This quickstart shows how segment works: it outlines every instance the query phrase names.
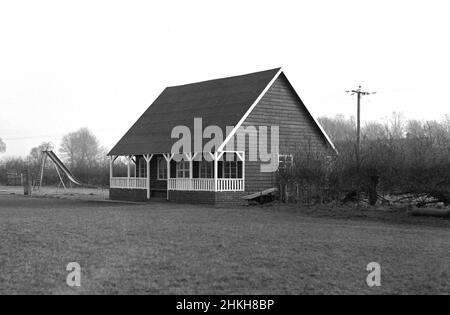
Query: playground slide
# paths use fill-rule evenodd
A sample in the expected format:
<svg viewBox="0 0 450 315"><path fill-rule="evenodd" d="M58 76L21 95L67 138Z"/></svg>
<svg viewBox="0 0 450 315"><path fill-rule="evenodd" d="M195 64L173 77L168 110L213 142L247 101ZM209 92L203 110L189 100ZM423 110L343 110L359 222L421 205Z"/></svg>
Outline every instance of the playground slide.
<svg viewBox="0 0 450 315"><path fill-rule="evenodd" d="M77 185L82 185L82 183L76 179L72 173L70 171L62 162L56 155L53 151L46 151L46 152L48 156L57 166L60 169L66 174L70 181Z"/></svg>

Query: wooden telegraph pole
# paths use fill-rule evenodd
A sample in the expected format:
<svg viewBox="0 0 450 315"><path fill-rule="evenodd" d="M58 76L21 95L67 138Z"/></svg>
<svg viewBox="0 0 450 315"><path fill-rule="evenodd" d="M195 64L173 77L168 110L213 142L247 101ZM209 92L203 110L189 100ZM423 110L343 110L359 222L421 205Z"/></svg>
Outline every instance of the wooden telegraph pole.
<svg viewBox="0 0 450 315"><path fill-rule="evenodd" d="M357 97L357 133L356 154L356 158L357 170L358 174L360 173L361 161L361 97L373 94L376 94L376 92L370 92L362 91L362 87L358 85L358 89L346 91L346 93L350 93L352 95L356 95Z"/></svg>

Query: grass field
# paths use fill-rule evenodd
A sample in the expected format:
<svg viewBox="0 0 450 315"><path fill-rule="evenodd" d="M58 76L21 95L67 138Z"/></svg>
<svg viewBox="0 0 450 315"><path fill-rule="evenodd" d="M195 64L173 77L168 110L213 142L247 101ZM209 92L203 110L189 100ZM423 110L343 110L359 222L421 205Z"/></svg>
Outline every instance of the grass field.
<svg viewBox="0 0 450 315"><path fill-rule="evenodd" d="M444 220L415 223L388 223L374 220L320 217L283 208L257 207L227 209L159 203L136 205L26 197L0 194L0 294L197 294L390 294L450 294L450 224ZM82 268L82 287L75 289L66 286L66 265L71 262L79 262ZM366 267L369 262L380 262L382 269L382 287L370 288L366 285Z"/></svg>

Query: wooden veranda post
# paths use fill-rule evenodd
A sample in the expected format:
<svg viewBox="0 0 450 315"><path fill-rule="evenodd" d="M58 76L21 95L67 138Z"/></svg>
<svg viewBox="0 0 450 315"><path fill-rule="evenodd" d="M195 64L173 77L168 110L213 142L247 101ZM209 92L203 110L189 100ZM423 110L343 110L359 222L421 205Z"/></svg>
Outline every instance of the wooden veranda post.
<svg viewBox="0 0 450 315"><path fill-rule="evenodd" d="M212 155L214 162L214 191L217 192L218 190L218 157L217 153L214 153L214 155Z"/></svg>
<svg viewBox="0 0 450 315"><path fill-rule="evenodd" d="M127 187L130 188L130 184L131 170L130 166L131 156L127 156Z"/></svg>
<svg viewBox="0 0 450 315"><path fill-rule="evenodd" d="M114 156L110 156L110 184L113 177L114 177L113 174L113 170Z"/></svg>
<svg viewBox="0 0 450 315"><path fill-rule="evenodd" d="M164 158L166 159L167 165L167 201L169 201L169 187L171 175L170 168L170 163L174 156L174 154L170 154L171 153L167 154L163 154Z"/></svg>
<svg viewBox="0 0 450 315"><path fill-rule="evenodd" d="M193 156L190 152L189 154L186 154L189 161L189 189L192 190L193 190L193 185L192 181L193 177Z"/></svg>
<svg viewBox="0 0 450 315"><path fill-rule="evenodd" d="M243 178L242 186L243 186L242 188L245 192L245 151L243 152L236 152L237 155L240 160L241 160L242 164L242 180Z"/></svg>
<svg viewBox="0 0 450 315"><path fill-rule="evenodd" d="M152 154L150 155L144 155L144 158L146 162L147 168L147 199L150 199L151 192L150 177L150 163L154 155Z"/></svg>

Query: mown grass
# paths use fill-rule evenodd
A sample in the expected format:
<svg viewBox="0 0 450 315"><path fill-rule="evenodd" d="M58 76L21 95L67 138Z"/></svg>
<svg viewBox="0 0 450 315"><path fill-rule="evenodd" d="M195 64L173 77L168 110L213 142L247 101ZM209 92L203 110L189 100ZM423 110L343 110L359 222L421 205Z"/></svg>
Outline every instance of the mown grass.
<svg viewBox="0 0 450 315"><path fill-rule="evenodd" d="M436 294L450 294L450 229L445 226L398 224L358 219L319 217L290 209L253 207L230 209L217 209L209 207L154 203L143 205L127 205L0 195L0 294L326 294ZM79 262L82 268L82 287L74 289L66 286L66 267L69 262ZM382 265L382 287L370 288L366 285L367 263L375 261Z"/></svg>

